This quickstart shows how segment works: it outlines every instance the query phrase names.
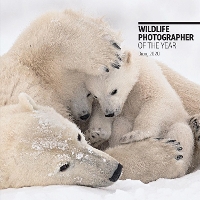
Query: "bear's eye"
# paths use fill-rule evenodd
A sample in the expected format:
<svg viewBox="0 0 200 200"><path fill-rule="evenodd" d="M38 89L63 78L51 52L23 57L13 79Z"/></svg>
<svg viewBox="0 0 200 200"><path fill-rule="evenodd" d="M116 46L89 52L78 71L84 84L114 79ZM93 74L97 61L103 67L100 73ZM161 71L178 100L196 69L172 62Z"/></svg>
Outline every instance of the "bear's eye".
<svg viewBox="0 0 200 200"><path fill-rule="evenodd" d="M95 99L97 99L97 96L94 96Z"/></svg>
<svg viewBox="0 0 200 200"><path fill-rule="evenodd" d="M68 168L69 168L70 165L68 164L64 164L64 165L60 167L60 172L62 172L66 170Z"/></svg>
<svg viewBox="0 0 200 200"><path fill-rule="evenodd" d="M81 141L81 136L82 135L78 134L78 141Z"/></svg>
<svg viewBox="0 0 200 200"><path fill-rule="evenodd" d="M88 93L87 96L88 97L92 94L90 93Z"/></svg>
<svg viewBox="0 0 200 200"><path fill-rule="evenodd" d="M111 94L111 95L115 95L117 93L117 89L116 89L112 91Z"/></svg>

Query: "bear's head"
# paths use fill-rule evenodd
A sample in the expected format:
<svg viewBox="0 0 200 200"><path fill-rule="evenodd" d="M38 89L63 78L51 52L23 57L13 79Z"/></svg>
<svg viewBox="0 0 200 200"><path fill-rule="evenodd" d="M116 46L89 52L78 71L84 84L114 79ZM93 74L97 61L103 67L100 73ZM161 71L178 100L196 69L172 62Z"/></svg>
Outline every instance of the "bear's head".
<svg viewBox="0 0 200 200"><path fill-rule="evenodd" d="M87 144L83 135L76 125L64 118L52 108L38 105L25 93L21 93L19 96L19 103L15 105L9 105L0 108L0 128L1 132L0 149L0 188L32 186L38 186L62 184L74 184L94 187L109 186L118 179L121 173L122 167L117 161L105 153L93 148Z"/></svg>
<svg viewBox="0 0 200 200"><path fill-rule="evenodd" d="M113 117L119 115L121 112L124 104L127 98L135 83L137 82L139 74L138 66L133 66L134 62L131 55L131 52L127 51L124 54L122 59L123 63L120 69L113 69L109 74L105 74L100 76L88 76L88 78L86 82L86 86L89 91L93 94L95 98L97 98L106 117Z"/></svg>
<svg viewBox="0 0 200 200"><path fill-rule="evenodd" d="M90 92L86 89L85 84L82 84L80 87L80 83L78 88L77 86L74 90L75 95L72 98L70 102L70 109L73 116L76 120L80 121L84 121L88 120L91 114L92 110L92 106L93 98Z"/></svg>

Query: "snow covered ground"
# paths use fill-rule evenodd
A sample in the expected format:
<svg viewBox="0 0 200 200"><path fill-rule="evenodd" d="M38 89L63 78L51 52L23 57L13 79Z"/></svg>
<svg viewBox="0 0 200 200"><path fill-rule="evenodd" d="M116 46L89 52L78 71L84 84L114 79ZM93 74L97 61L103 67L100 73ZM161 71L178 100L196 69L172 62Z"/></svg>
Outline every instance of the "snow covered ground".
<svg viewBox="0 0 200 200"><path fill-rule="evenodd" d="M18 189L8 189L0 191L0 199L3 200L103 200L142 200L178 200L176 199L185 200L200 200L200 192L199 188L200 184L200 171L196 172L188 175L181 178L172 180L168 179L160 179L154 182L148 184L144 184L137 180L133 181L133 180L118 181L113 185L109 187L105 188L91 188L79 186L55 186L37 187L33 187Z"/></svg>
<svg viewBox="0 0 200 200"><path fill-rule="evenodd" d="M104 16L114 29L121 31L124 41L124 45L138 49L138 21L200 21L200 1L182 0L170 0L166 1L152 0L61 0L0 0L0 55L3 55L10 48L17 37L28 25L35 18L49 10L62 10L66 8L71 8L77 10L81 10L95 16ZM161 179L145 185L139 181L128 180L124 181L119 181L112 186L98 189L76 186L55 186L37 187L17 189L8 189L0 191L0 200L51 200L88 200L93 199L97 200L102 199L108 200L129 199L143 200L144 199L180 199L182 200L187 199L193 200L200 199L200 171L178 179L172 180ZM163 49L155 50L160 52L160 56L155 58L165 63L183 75L200 84L199 71L200 73L200 58L199 54L200 50L200 25L170 25L170 33L187 33L194 34L194 41L177 42L177 49Z"/></svg>

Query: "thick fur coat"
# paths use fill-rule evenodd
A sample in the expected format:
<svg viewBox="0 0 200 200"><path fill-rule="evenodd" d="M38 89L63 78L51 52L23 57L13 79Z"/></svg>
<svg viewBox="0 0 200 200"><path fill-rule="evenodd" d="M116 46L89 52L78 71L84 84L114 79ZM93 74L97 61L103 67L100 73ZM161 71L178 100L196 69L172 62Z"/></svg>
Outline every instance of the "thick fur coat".
<svg viewBox="0 0 200 200"><path fill-rule="evenodd" d="M166 178L173 178L185 175L192 164L194 145L194 138L188 123L189 116L185 110L181 100L175 91L171 86L163 74L160 68L155 61L137 56L137 53L131 52L120 70L115 73L99 77L99 79L94 78L88 79L87 86L88 90L92 92L98 99L103 112L105 116L110 117L117 115L112 124L112 132L109 141L109 146L114 148L106 151L111 155L122 162L125 165L123 178L138 178L137 174L141 174L140 180L147 182L163 177ZM154 159L156 151L161 163L157 165L157 172L152 172L148 166ZM140 162L144 162L143 168L137 170L130 174L131 165L134 169L135 165ZM147 161L140 160L143 156L147 155L148 159ZM121 143L128 143L135 142L128 145L117 146ZM171 170L173 165L173 172L171 177L167 168ZM145 170L149 170L150 178L147 178ZM174 164L165 158L174 158ZM150 143L155 143L156 148L152 147ZM146 145L147 152L141 147ZM123 148L132 150L129 151L122 151ZM134 157L130 152L135 152ZM167 165L163 166L163 161ZM170 151L172 154L167 156ZM162 173L158 172L161 168ZM98 138L99 133L95 135ZM89 132L90 137L93 135ZM129 156L128 160L124 159ZM165 148L165 154L163 152Z"/></svg>
<svg viewBox="0 0 200 200"><path fill-rule="evenodd" d="M81 101L87 101L87 97L88 93L84 87L85 74L97 75L108 72L112 67L119 67L119 62L117 65L117 56L119 53L119 48L116 48L116 45L119 41L118 36L112 31L108 25L101 20L92 18L80 13L67 10L64 12L51 12L44 15L35 20L18 38L10 50L0 58L0 83L3 87L0 87L0 106L12 104L17 102L17 98L20 92L25 92L32 96L36 101L43 105L52 106L58 112L65 117L70 118L70 114L68 109L71 105L71 100L75 100L77 93L82 92ZM75 110L75 116L79 117L84 113L91 113L91 103L85 103L86 107L79 111Z"/></svg>
<svg viewBox="0 0 200 200"><path fill-rule="evenodd" d="M41 106L35 103L31 97L24 93L20 93L18 104L8 105L0 108L0 128L1 132L0 149L0 189L3 189L11 187L15 188L32 186L61 185L81 185L95 187L107 186L118 180L122 170L122 166L116 160L105 153L94 148L87 144L83 135L76 125L56 112L53 108L46 106Z"/></svg>

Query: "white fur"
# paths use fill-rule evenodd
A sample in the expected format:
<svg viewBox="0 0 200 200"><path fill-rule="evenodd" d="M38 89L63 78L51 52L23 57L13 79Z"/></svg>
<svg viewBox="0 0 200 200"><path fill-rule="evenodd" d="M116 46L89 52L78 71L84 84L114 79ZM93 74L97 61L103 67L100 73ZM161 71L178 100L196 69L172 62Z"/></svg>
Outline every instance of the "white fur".
<svg viewBox="0 0 200 200"><path fill-rule="evenodd" d="M193 82L182 76L175 71L168 67L164 64L160 62L157 62L157 63L161 68L162 71L164 75L167 79L170 84L177 93L181 99L186 110L191 116L200 113L200 85L197 84Z"/></svg>
<svg viewBox="0 0 200 200"><path fill-rule="evenodd" d="M119 117L114 119L111 137L109 140L109 146L115 148L112 150L118 152L117 147L120 143L127 143L140 140L141 144L146 143L141 140L152 137L158 137L177 140L183 148L183 160L177 162L181 163L181 169L177 169L176 166L173 166L175 171L173 177L177 177L186 173L191 164L192 160L194 144L193 135L187 121L189 117L182 104L181 100L163 75L159 66L151 59L138 56L136 52L132 52L125 60L125 62L121 69L113 73L106 76L94 77L88 79L86 83L88 90L92 92L98 99L104 114L114 113L114 115ZM119 160L121 157L111 151L108 152ZM135 158L133 157L128 161L130 168ZM118 91L115 95L111 95L112 89L117 89ZM106 120L103 117L98 117L97 121L101 118L102 121ZM110 130L108 127L108 135L110 135ZM145 181L145 176L141 178ZM138 152L140 156L142 152ZM119 147L121 150L124 147ZM149 150L151 155L151 148ZM164 175L168 178L167 174ZM169 162L166 159L165 162Z"/></svg>
<svg viewBox="0 0 200 200"><path fill-rule="evenodd" d="M0 78L0 83L6 87L0 87L0 106L12 104L17 102L17 98L20 92L25 92L31 95L36 101L43 105L52 106L54 109L65 117L70 118L70 113L68 109L71 105L71 101L82 96L81 101L84 106L76 108L82 110L73 110L76 117L80 117L83 112L91 112L90 100L87 97L88 92L83 84L86 77L84 73L95 75L106 73L104 69L112 69L111 64L115 62L117 58L115 54L119 54L119 50L112 45L114 41L119 44L118 36L113 32L108 25L100 19L95 19L91 17L87 16L82 13L67 10L63 12L50 12L40 17L30 24L30 25L18 38L10 50L0 58L1 71ZM109 36L109 41L106 36ZM77 92L79 96L77 98Z"/></svg>
<svg viewBox="0 0 200 200"><path fill-rule="evenodd" d="M110 137L112 132L112 126L113 118L106 118L103 113L98 102L99 101L94 101L92 115L89 121L88 128L84 133L87 141L89 141L91 145L97 148L103 143L108 140L109 140Z"/></svg>
<svg viewBox="0 0 200 200"><path fill-rule="evenodd" d="M19 102L20 103L2 107L0 109L0 128L1 132L0 149L0 189L12 187L16 188L20 187L52 185L61 184L66 184L70 185L74 184L95 187L107 186L113 183L109 180L117 168L119 163L113 158L99 150L92 148L85 140L83 135L76 125L55 112L53 108L41 106L37 104L26 94L20 94L19 98ZM60 167L69 163L69 167L64 171L60 171ZM82 138L79 142L78 135Z"/></svg>
<svg viewBox="0 0 200 200"><path fill-rule="evenodd" d="M74 118L77 120L81 120L81 117L87 114L90 115L91 115L92 109L92 104L93 98L90 92L86 89L85 84L84 86L83 84L81 88L79 84L79 87L78 87L74 89L74 93L73 98L71 98L69 106Z"/></svg>

